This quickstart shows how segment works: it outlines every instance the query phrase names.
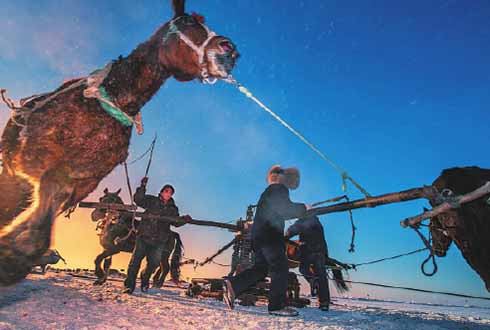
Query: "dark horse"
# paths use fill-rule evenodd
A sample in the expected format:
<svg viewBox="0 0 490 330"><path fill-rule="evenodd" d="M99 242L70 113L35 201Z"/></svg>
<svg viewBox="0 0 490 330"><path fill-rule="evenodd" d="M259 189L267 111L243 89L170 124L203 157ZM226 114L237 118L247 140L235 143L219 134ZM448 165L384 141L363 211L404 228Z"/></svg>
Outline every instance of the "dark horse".
<svg viewBox="0 0 490 330"><path fill-rule="evenodd" d="M453 240L468 263L478 274L484 282L488 292L490 290L490 197L488 195L465 204L461 207L432 218L429 225L433 240L433 252L440 257L444 257L450 245ZM466 194L478 188L490 180L490 170L476 167L448 168L433 182L433 186L445 196ZM430 201L433 206L438 205L441 201Z"/></svg>
<svg viewBox="0 0 490 330"><path fill-rule="evenodd" d="M112 261L112 256L120 252L132 252L134 248L136 240L136 233L133 229L137 229L137 225L138 221L134 221L134 228L133 227L133 217L131 212L120 212L108 211L102 208L96 208L91 215L92 221L97 221L97 229L101 229L99 236L99 241L104 251L97 256L95 260L95 273L98 279L93 283L98 285L106 282L109 271ZM161 260L160 267L154 277L154 281L157 286L161 287L169 269L168 259L173 250L172 261L172 278L177 280L180 273L180 262L182 255L182 242L178 233L173 232L165 247ZM121 189L115 192L109 192L106 187L103 195L98 201L102 203L115 204L124 204L119 195ZM103 268L100 266L103 260Z"/></svg>
<svg viewBox="0 0 490 330"><path fill-rule="evenodd" d="M201 16L185 14L184 0L173 0L174 18L162 26L146 41L142 43L126 57L120 57L102 69L95 71L88 76L66 82L55 91L21 100L21 107L10 106L14 111L3 132L1 141L3 166L0 181L0 285L9 285L25 277L32 265L49 247L53 221L62 212L72 209L98 186L100 181L127 158L133 123L140 127L140 110L153 96L167 79L172 77L180 81L190 81L196 78L204 82L229 78L239 54L230 39L217 35L206 27Z"/></svg>

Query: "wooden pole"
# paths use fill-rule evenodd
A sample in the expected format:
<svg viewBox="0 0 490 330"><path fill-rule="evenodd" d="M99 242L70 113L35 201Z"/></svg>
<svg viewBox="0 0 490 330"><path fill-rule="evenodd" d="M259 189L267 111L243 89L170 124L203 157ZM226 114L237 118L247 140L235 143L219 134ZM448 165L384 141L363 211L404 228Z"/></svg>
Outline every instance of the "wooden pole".
<svg viewBox="0 0 490 330"><path fill-rule="evenodd" d="M137 207L136 205L129 205L114 203L109 203L89 202L79 202L78 206L82 208L89 208L108 209L120 211L134 211L138 208Z"/></svg>
<svg viewBox="0 0 490 330"><path fill-rule="evenodd" d="M232 241L228 243L217 251L216 253L209 257L207 257L204 261L199 263L199 266L203 266L210 262L219 255L235 244L237 237L235 237Z"/></svg>
<svg viewBox="0 0 490 330"><path fill-rule="evenodd" d="M486 195L490 193L490 181L484 184L484 185L473 191L464 195L457 196L451 197L447 200L433 209L416 216L408 218L400 222L401 226L406 228L406 227L415 225L426 219L431 218L440 214L448 211L455 208L459 208L463 204L474 200Z"/></svg>
<svg viewBox="0 0 490 330"><path fill-rule="evenodd" d="M237 232L241 230L241 227L234 224L213 221L192 219L191 221L185 221L182 217L172 216L162 216L158 215L144 214L144 212L134 212L135 216L139 218L144 217L177 224L191 224L195 225L217 227L226 229ZM87 208L109 209L119 211L131 211L132 214L137 208L137 206L111 203L85 202L80 202L78 207Z"/></svg>
<svg viewBox="0 0 490 330"><path fill-rule="evenodd" d="M164 216L145 214L142 212L136 212L136 217L143 217L147 218L161 220L159 221L172 222L178 224L190 224L204 226L218 227L221 228L228 229L231 231L240 231L241 229L239 226L232 224L221 222L202 220L193 219L189 221L185 221L182 217L172 216Z"/></svg>
<svg viewBox="0 0 490 330"><path fill-rule="evenodd" d="M390 193L378 196L370 197L349 202L346 202L318 208L312 208L305 213L305 216L313 216L337 212L341 212L359 208L363 208L367 207L372 208L381 205L412 200L416 199L425 198L429 199L430 198L436 196L437 192L435 188L431 186L423 186L425 187L415 188L399 192Z"/></svg>

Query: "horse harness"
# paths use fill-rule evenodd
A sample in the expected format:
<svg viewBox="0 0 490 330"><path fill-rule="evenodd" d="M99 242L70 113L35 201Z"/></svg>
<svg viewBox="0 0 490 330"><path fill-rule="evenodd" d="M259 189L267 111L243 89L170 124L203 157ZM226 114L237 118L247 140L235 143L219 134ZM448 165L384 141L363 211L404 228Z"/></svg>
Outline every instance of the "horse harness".
<svg viewBox="0 0 490 330"><path fill-rule="evenodd" d="M13 101L5 96L6 91L2 88L1 93L2 99L7 106L13 111L11 118L14 124L23 128L19 136L24 137L24 129L27 125L28 119L30 114L41 108L61 94L82 86L86 88L83 89L83 96L86 98L95 98L99 103L105 112L115 119L123 126L128 127L135 126L139 135L143 134L142 119L140 111L134 116L130 116L120 109L110 98L102 83L112 69L113 60L102 69L96 70L86 77L72 79L67 82L57 91L34 95L20 100L20 106L15 105ZM21 117L25 123L19 123L16 117Z"/></svg>
<svg viewBox="0 0 490 330"><path fill-rule="evenodd" d="M217 36L215 32L209 29L203 22L203 18L196 14L191 15L187 15L176 17L170 21L168 29L163 38L163 43L166 43L171 35L175 35L194 51L198 56L201 73L201 79L203 83L212 84L217 82L218 78L210 76L207 68L208 64L207 59L211 57L217 57L216 52L209 51L206 55L205 49L213 38ZM196 23L206 31L207 36L204 42L199 46L195 43L186 35L181 31L179 29L176 24L179 21L183 21L183 24L188 25L192 25ZM230 76L224 80L231 79L231 74Z"/></svg>

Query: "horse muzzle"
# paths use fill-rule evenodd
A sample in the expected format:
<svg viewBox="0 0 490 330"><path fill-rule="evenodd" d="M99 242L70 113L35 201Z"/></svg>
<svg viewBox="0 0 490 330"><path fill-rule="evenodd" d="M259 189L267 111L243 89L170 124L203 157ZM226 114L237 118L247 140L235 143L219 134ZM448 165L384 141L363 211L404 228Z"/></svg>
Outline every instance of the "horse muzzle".
<svg viewBox="0 0 490 330"><path fill-rule="evenodd" d="M211 75L216 78L223 79L228 77L235 66L238 58L240 54L235 50L229 52L223 53L219 53L215 51L208 51L208 56L210 71L209 69Z"/></svg>

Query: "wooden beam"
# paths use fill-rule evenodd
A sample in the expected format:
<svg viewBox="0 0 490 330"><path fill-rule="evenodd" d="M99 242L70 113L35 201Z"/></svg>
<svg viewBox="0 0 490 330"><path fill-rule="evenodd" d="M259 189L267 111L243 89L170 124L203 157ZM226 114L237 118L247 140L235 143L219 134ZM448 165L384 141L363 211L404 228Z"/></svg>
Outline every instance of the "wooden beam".
<svg viewBox="0 0 490 330"><path fill-rule="evenodd" d="M140 218L144 217L158 220L168 222L179 224L191 224L195 225L217 227L227 229L231 231L239 231L243 228L234 224L222 222L204 220L200 220L194 219L190 221L185 221L182 217L170 216L163 216L147 214L144 214L144 212L133 212L137 209L137 205L130 205L110 203L86 202L80 202L78 207L87 208L109 209L119 211L127 211L135 214L135 217Z"/></svg>
<svg viewBox="0 0 490 330"><path fill-rule="evenodd" d="M202 267L203 266L210 262L229 248L234 245L238 237L235 237L232 241L228 243L217 251L216 253L211 256L206 258L204 261L199 263L198 265Z"/></svg>
<svg viewBox="0 0 490 330"><path fill-rule="evenodd" d="M312 208L305 213L305 216L310 216L319 215L337 212L341 212L359 208L367 208L365 207L373 208L380 205L406 201L423 198L429 199L435 196L437 192L435 188L431 186L423 186L425 187L415 188L399 192L390 193L386 194L357 200L349 202L340 203L324 207Z"/></svg>
<svg viewBox="0 0 490 330"><path fill-rule="evenodd" d="M490 193L490 181L484 184L484 185L473 191L464 195L457 196L450 198L441 204L431 210L416 216L408 218L400 222L401 226L405 228L417 224L426 219L434 217L440 214L448 211L452 209L459 208L462 204L470 202L477 199Z"/></svg>
<svg viewBox="0 0 490 330"><path fill-rule="evenodd" d="M129 205L113 203L109 203L89 202L79 202L78 206L82 208L91 208L108 209L120 211L134 211L138 208L137 207L136 205Z"/></svg>
<svg viewBox="0 0 490 330"><path fill-rule="evenodd" d="M212 221L192 219L191 221L185 221L182 217L172 216L161 216L157 215L145 214L142 212L135 212L136 217L143 217L152 219L156 219L160 221L168 222L178 224L190 224L204 226L217 227L227 229L231 231L240 231L241 227L234 224L229 223Z"/></svg>

